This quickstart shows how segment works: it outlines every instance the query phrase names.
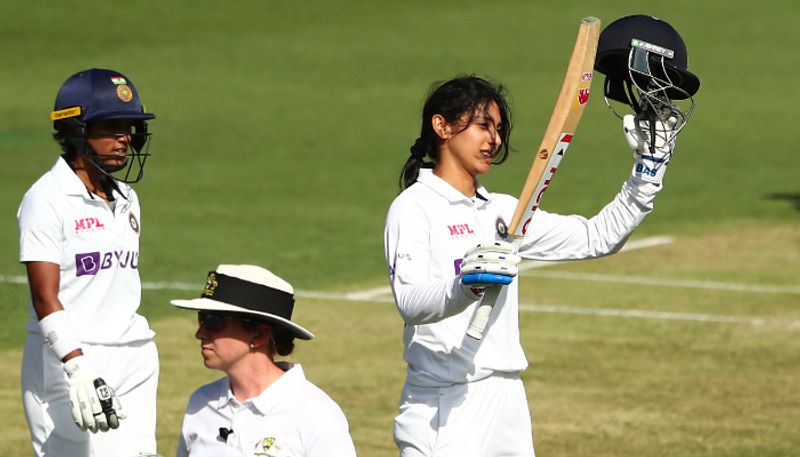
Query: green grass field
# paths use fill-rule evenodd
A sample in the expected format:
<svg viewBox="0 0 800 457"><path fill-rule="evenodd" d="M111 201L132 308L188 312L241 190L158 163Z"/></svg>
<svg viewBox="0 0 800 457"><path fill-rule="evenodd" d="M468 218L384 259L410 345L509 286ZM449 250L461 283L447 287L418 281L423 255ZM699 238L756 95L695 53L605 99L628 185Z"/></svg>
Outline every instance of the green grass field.
<svg viewBox="0 0 800 457"><path fill-rule="evenodd" d="M141 274L144 282L197 283L198 291L145 289L142 310L157 331L162 368L159 396L159 452L172 456L188 393L221 374L203 369L194 338L194 314L171 309L169 298L196 296L207 272L220 263L256 263L280 273L300 290L295 318L317 334L315 342L300 343L292 359L303 364L309 377L334 397L347 413L360 456L396 456L390 430L405 372L400 350L402 323L385 294L357 302L345 294L386 285L381 236L385 212L397 191L397 176L418 130L418 113L430 83L464 73L479 73L504 83L510 90L515 123L511 158L482 181L492 190L517 194L554 103L580 17L594 15L607 22L629 13L648 12L671 22L689 45L689 68L701 77L697 111L683 134L654 212L630 241L671 235L671 244L624 252L609 258L530 269L523 273L520 302L523 343L532 366L524 373L539 456L788 456L800 450L800 190L794 137L800 63L793 50L800 34L790 21L800 13L800 5L790 0L742 3L681 0L643 10L629 2L419 2L208 2L145 1L123 4L8 0L0 4L0 36L4 44L0 99L0 150L7 166L0 168L0 310L6 322L0 329L0 425L6 432L0 455L31 455L19 395L19 368L28 288L18 282L16 208L24 192L58 157L47 117L59 85L73 72L93 66L119 69L134 81L147 107L158 115L145 180L136 186L143 204ZM591 215L610 199L630 169L630 158L617 120L603 107L599 77L576 138L543 205L550 211Z"/></svg>

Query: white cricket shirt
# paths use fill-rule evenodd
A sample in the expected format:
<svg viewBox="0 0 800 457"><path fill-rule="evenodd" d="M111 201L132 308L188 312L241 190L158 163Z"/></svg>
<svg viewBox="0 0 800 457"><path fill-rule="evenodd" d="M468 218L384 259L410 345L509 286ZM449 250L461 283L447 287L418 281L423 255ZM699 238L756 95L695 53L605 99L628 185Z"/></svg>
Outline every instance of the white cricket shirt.
<svg viewBox="0 0 800 457"><path fill-rule="evenodd" d="M54 167L46 173L26 192L17 213L20 235L20 262L43 261L60 265L60 286L58 297L71 318L78 336L83 342L97 344L120 344L151 339L154 335L145 318L137 313L141 297L141 287L138 269L141 220L138 197L131 187L118 182L119 192L114 191L116 206L113 212L104 200L89 193L83 183L63 158L59 158ZM38 318L29 302L28 332L39 333Z"/></svg>
<svg viewBox="0 0 800 457"><path fill-rule="evenodd" d="M275 457L349 457L357 455L349 432L347 420L338 405L325 393L306 379L301 366L279 363L287 371L258 396L240 403L230 390L229 379L225 377L197 389L190 398L183 422L177 453L178 457L268 456ZM221 435L220 428L231 431L224 439Z"/></svg>
<svg viewBox="0 0 800 457"><path fill-rule="evenodd" d="M485 378L495 372L520 372L528 366L519 338L518 309L518 278L502 289L491 315L483 341L477 341L465 335L480 297L465 294L459 284L460 267L465 251L480 243L496 239L496 223L499 217L508 225L518 200L508 195L490 193L480 185L474 202L428 169L421 169L417 182L403 191L394 201L389 209L384 232L385 253L396 306L406 324L403 334L405 359L408 365L406 383L423 387L441 387ZM620 249L629 235L652 209L652 200L661 187L630 177L615 198L591 219L576 215L564 216L537 210L520 247L520 255L525 258L544 260L582 259L607 255Z"/></svg>

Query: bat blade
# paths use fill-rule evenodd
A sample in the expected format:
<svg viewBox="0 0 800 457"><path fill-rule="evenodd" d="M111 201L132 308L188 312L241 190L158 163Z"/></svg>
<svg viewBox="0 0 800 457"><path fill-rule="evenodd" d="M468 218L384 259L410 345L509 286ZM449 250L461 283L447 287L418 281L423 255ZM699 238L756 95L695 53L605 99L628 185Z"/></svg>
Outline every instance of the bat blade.
<svg viewBox="0 0 800 457"><path fill-rule="evenodd" d="M528 177L519 196L519 202L508 228L508 233L516 237L522 237L527 232L527 227L554 175L569 146L589 99L594 63L600 31L600 20L592 17L582 19L577 38L560 93Z"/></svg>
<svg viewBox="0 0 800 457"><path fill-rule="evenodd" d="M519 197L518 204L508 228L508 233L517 248L528 229L534 213L539 207L540 202L569 146L589 98L601 22L596 17L588 17L581 20L577 37L560 92L540 146L534 159L531 169ZM467 331L467 335L478 340L482 339L493 307L502 286L492 286L487 289L483 298L475 313Z"/></svg>

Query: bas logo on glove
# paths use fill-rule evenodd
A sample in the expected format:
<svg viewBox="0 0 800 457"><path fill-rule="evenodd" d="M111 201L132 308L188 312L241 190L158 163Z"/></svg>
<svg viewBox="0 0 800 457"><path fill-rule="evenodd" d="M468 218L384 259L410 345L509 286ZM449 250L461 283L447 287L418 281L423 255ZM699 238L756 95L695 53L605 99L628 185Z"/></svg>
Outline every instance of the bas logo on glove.
<svg viewBox="0 0 800 457"><path fill-rule="evenodd" d="M633 175L643 180L657 184L661 184L667 167L672 157L675 144L675 133L674 129L677 123L677 117L669 116L664 119L657 118L652 129L648 120L638 120L632 115L624 115L623 120L623 128L626 140L633 153L635 159Z"/></svg>

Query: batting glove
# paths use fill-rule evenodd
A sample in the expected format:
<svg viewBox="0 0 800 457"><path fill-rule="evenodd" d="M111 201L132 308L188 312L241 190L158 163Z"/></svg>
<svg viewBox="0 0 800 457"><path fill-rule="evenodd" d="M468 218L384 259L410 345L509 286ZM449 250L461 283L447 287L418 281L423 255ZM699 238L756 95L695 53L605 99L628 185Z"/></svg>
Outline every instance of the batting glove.
<svg viewBox="0 0 800 457"><path fill-rule="evenodd" d="M106 385L103 379L98 376L84 356L78 356L64 362L64 369L68 377L69 395L71 406L71 412L76 425L82 430L88 430L93 433L119 428L119 420L126 418L118 398L112 388Z"/></svg>
<svg viewBox="0 0 800 457"><path fill-rule="evenodd" d="M462 287L476 295L480 295L486 286L495 285L508 285L518 273L518 265L521 259L516 253L512 244L504 241L494 241L494 242L479 244L467 252L461 266L460 279Z"/></svg>
<svg viewBox="0 0 800 457"><path fill-rule="evenodd" d="M675 129L677 122L677 118L673 116L655 120L655 132L650 131L650 122L646 120L636 121L633 115L624 115L623 120L623 128L626 140L632 150L635 161L632 174L641 179L656 184L661 184L668 164L672 157L675 144Z"/></svg>

